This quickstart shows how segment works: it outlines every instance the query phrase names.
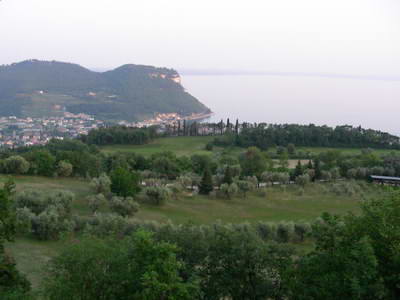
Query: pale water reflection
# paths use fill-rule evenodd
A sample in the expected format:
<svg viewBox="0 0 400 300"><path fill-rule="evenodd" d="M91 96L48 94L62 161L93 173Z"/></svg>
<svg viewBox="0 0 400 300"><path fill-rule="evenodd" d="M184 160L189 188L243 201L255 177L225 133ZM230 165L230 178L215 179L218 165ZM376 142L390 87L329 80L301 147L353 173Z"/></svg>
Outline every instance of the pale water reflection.
<svg viewBox="0 0 400 300"><path fill-rule="evenodd" d="M386 131L400 135L400 124L399 120L400 106L400 81L386 81L333 78L250 75L183 75L183 84L188 91L213 110L216 114L211 120L217 120L229 118L252 122L316 124L321 125L325 124L333 126L347 124Z"/></svg>

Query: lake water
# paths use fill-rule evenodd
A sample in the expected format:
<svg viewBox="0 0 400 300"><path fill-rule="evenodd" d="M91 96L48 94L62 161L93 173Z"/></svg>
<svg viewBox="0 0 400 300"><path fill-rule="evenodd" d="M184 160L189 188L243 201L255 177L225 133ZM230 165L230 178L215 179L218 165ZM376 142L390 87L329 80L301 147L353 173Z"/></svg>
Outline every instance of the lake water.
<svg viewBox="0 0 400 300"><path fill-rule="evenodd" d="M210 108L216 114L210 119L215 122L229 117L233 122L237 118L241 121L253 122L313 124L334 126L347 124L386 131L400 136L400 123L399 119L400 107L400 81L389 81L331 78L291 76L239 75L182 75L182 83L186 90Z"/></svg>

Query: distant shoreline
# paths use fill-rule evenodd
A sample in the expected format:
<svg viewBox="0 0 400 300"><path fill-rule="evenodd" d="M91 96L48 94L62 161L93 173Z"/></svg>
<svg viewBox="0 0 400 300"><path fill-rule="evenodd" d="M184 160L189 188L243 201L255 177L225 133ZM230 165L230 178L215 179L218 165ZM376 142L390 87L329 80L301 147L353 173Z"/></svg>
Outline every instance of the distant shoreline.
<svg viewBox="0 0 400 300"><path fill-rule="evenodd" d="M219 70L200 70L192 69L194 70L187 69L189 70L179 70L180 75L185 76L272 76L295 77L317 77L321 78L344 79L366 80L381 81L400 81L400 76L386 76L358 75L348 74L326 73L319 73L297 72L289 72L267 71L241 71Z"/></svg>

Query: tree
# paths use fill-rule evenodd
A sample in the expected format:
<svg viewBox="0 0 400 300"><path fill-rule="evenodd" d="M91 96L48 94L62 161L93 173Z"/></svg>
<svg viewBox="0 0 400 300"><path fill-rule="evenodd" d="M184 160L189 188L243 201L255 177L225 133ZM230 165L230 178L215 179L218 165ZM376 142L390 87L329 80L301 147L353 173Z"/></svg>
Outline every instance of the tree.
<svg viewBox="0 0 400 300"><path fill-rule="evenodd" d="M296 166L293 174L294 178L296 178L301 175L303 175L303 168L300 160L298 160L298 162Z"/></svg>
<svg viewBox="0 0 400 300"><path fill-rule="evenodd" d="M103 194L100 193L96 195L91 195L87 197L88 204L90 209L93 214L96 213L103 203L104 204L106 201L106 199Z"/></svg>
<svg viewBox="0 0 400 300"><path fill-rule="evenodd" d="M162 186L155 186L153 187L149 187L145 189L145 193L149 200L151 204L157 205L160 206L165 204L168 199L169 199L171 194L170 190L166 187Z"/></svg>
<svg viewBox="0 0 400 300"><path fill-rule="evenodd" d="M209 249L207 258L200 267L201 283L204 299L227 299L240 300L263 299L286 299L286 292L283 287L282 278L284 274L291 264L291 257L292 251L287 247L283 247L275 245L269 245L264 242L252 232L238 231L230 231L221 227L217 227L215 232L209 238Z"/></svg>
<svg viewBox="0 0 400 300"><path fill-rule="evenodd" d="M100 193L106 196L110 193L111 189L111 179L104 173L102 173L99 177L95 178L93 178L90 184L90 185L96 194L100 194Z"/></svg>
<svg viewBox="0 0 400 300"><path fill-rule="evenodd" d="M3 189L0 189L0 298L6 299L6 296L13 292L18 292L18 296L24 295L30 288L30 284L24 276L18 272L14 259L5 252L4 245L5 241L13 241L17 228L17 222L15 208L7 191Z"/></svg>
<svg viewBox="0 0 400 300"><path fill-rule="evenodd" d="M228 166L230 165L226 166L224 174L224 177L222 182L227 184L229 185L233 183L232 172L232 170L230 166Z"/></svg>
<svg viewBox="0 0 400 300"><path fill-rule="evenodd" d="M303 174L305 175L301 175L296 178L296 184L298 184L302 186L303 187L307 185L310 181L310 176L307 174Z"/></svg>
<svg viewBox="0 0 400 300"><path fill-rule="evenodd" d="M118 168L111 173L111 192L115 193L117 196L126 197L134 197L140 190L140 181L138 173L128 171L128 170L122 168Z"/></svg>
<svg viewBox="0 0 400 300"><path fill-rule="evenodd" d="M71 299L130 299L134 300L155 299L173 299L188 300L193 299L198 292L198 287L195 281L191 280L184 281L180 274L183 269L183 265L176 257L178 251L175 245L163 242L156 242L149 233L141 231L136 233L131 237L123 239L109 239L84 238L78 243L73 243L62 250L61 254L51 261L44 291L46 296L49 300L58 299L64 300Z"/></svg>
<svg viewBox="0 0 400 300"><path fill-rule="evenodd" d="M296 151L296 148L294 144L290 143L287 145L287 150L289 155L294 155Z"/></svg>
<svg viewBox="0 0 400 300"><path fill-rule="evenodd" d="M235 182L229 185L230 184L224 183L220 186L220 191L226 198L230 199L237 193L239 189Z"/></svg>
<svg viewBox="0 0 400 300"><path fill-rule="evenodd" d="M25 156L25 158L29 161L30 165L30 173L36 175L47 176L51 176L54 174L55 168L55 164L56 160L54 156L47 150L35 150L37 151L28 152Z"/></svg>
<svg viewBox="0 0 400 300"><path fill-rule="evenodd" d="M203 175L199 188L199 193L204 195L208 195L213 189L212 175L209 169L210 168L206 168L203 174Z"/></svg>
<svg viewBox="0 0 400 300"><path fill-rule="evenodd" d="M30 166L29 162L25 160L26 159L20 156L16 155L15 156L11 156L5 160L5 165L8 173L15 174L24 174L28 172Z"/></svg>
<svg viewBox="0 0 400 300"><path fill-rule="evenodd" d="M258 148L254 147L249 147L247 151L240 155L240 165L242 169L242 174L246 176L257 176L257 178L260 178L261 174L266 170L267 166L267 161L265 156L264 155Z"/></svg>
<svg viewBox="0 0 400 300"><path fill-rule="evenodd" d="M320 159L318 158L314 160L315 177L316 180L320 180L322 176L322 172L320 163Z"/></svg>
<svg viewBox="0 0 400 300"><path fill-rule="evenodd" d="M66 161L59 161L59 162L57 165L57 172L58 176L64 177L68 177L72 175L73 171L73 165Z"/></svg>
<svg viewBox="0 0 400 300"><path fill-rule="evenodd" d="M389 292L388 299L399 299L400 293L398 274L400 274L400 196L399 192L392 192L389 196L384 199L375 199L369 200L362 204L362 212L360 216L352 216L348 221L348 226L354 230L354 234L367 237L374 252L378 263L376 268L383 279L385 285Z"/></svg>
<svg viewBox="0 0 400 300"><path fill-rule="evenodd" d="M135 213L139 211L139 203L138 203L131 197L121 198L123 197L113 197L110 202L110 206L111 210L112 211L124 217L130 217L134 215Z"/></svg>
<svg viewBox="0 0 400 300"><path fill-rule="evenodd" d="M254 183L248 180L237 180L236 183L239 189L242 193L244 198L246 198L248 192L254 189L255 187Z"/></svg>
<svg viewBox="0 0 400 300"><path fill-rule="evenodd" d="M378 262L370 241L364 236L359 235L351 229L351 226L344 226L340 218L325 213L322 217L322 221L313 225L313 236L316 241L316 247L314 251L300 258L288 282L291 287L291 294L288 298L296 300L317 299L372 299L387 299L385 296L386 292L381 278L377 271Z"/></svg>

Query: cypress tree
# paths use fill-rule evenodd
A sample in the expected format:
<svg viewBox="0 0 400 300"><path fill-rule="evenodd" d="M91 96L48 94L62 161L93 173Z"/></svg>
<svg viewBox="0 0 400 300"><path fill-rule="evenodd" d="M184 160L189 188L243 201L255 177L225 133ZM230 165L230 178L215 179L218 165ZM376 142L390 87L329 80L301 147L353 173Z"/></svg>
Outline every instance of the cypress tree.
<svg viewBox="0 0 400 300"><path fill-rule="evenodd" d="M314 160L314 163L315 177L313 178L317 179L321 179L322 174L320 165L320 161L318 158Z"/></svg>
<svg viewBox="0 0 400 300"><path fill-rule="evenodd" d="M213 191L213 185L211 172L209 168L207 167L206 167L200 184L199 191L200 194L207 195L212 191Z"/></svg>
<svg viewBox="0 0 400 300"><path fill-rule="evenodd" d="M295 178L299 176L303 175L303 170L302 165L300 160L299 159L295 169L294 174L294 176Z"/></svg>
<svg viewBox="0 0 400 300"><path fill-rule="evenodd" d="M236 135L238 135L239 131L239 123L238 119L236 120L235 131Z"/></svg>
<svg viewBox="0 0 400 300"><path fill-rule="evenodd" d="M224 173L223 183L229 184L229 185L233 183L232 172L231 167L229 166L227 166Z"/></svg>

